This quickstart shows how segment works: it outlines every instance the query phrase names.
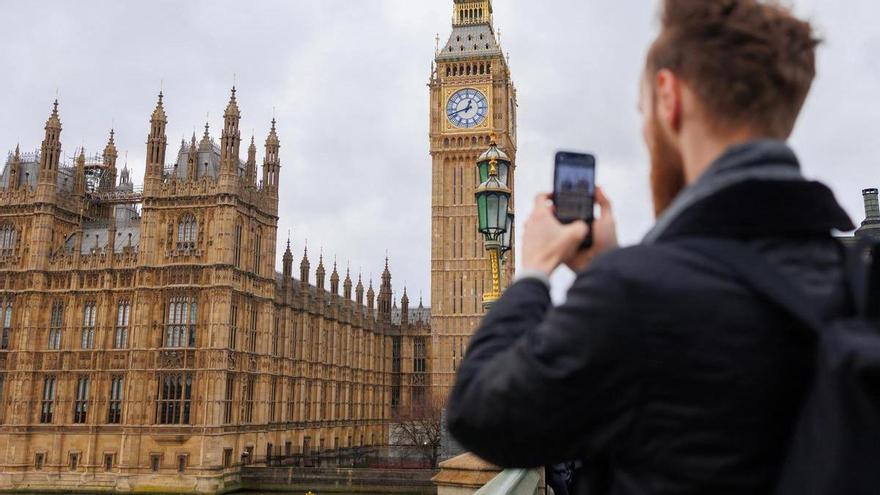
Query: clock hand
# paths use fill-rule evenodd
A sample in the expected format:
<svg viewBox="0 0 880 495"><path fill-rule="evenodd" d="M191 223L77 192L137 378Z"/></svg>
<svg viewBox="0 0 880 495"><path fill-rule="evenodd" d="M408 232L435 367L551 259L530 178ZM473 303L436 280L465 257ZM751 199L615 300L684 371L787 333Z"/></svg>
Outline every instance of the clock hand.
<svg viewBox="0 0 880 495"><path fill-rule="evenodd" d="M472 109L472 103L469 103L467 107L451 113L449 115L450 117L460 113L462 112L466 112Z"/></svg>

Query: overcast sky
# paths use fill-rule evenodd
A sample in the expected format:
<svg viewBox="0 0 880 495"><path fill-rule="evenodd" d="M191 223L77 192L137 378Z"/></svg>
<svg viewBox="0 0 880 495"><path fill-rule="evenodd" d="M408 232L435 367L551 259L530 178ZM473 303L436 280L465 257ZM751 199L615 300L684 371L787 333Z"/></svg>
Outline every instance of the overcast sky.
<svg viewBox="0 0 880 495"><path fill-rule="evenodd" d="M147 124L160 87L164 83L170 155L176 154L180 139L202 129L207 116L216 140L234 77L242 114L243 139L256 132L260 158L274 109L282 142L281 197L277 264L290 229L297 265L306 239L315 256L322 245L326 261L337 257L342 267L350 260L353 272L378 275L387 249L390 254L396 294L405 280L412 300L429 293L430 159L428 152L428 78L438 32L444 44L451 29L452 0L125 1L0 1L4 39L0 57L0 150L38 149L56 90L59 94L65 152L70 155L83 143L90 154L102 150L110 127L114 125L120 154L126 152L136 183L142 182ZM495 18L519 93L518 221L524 221L535 193L551 187L552 155L558 148L588 149L599 156L598 177L615 202L622 242L635 243L652 223L645 154L636 107L637 82L645 50L657 28L654 0L494 0ZM826 41L819 53L819 75L793 140L807 174L829 183L856 222L863 219L861 188L880 185L878 140L880 136L880 26L876 23L880 10L876 0L796 0L797 11L813 19ZM561 273L556 279L562 288L571 275Z"/></svg>

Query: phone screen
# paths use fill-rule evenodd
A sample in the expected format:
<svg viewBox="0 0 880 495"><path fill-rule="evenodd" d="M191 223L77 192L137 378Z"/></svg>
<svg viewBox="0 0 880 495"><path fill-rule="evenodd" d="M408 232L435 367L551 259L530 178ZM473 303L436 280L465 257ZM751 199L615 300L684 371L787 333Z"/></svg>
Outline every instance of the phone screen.
<svg viewBox="0 0 880 495"><path fill-rule="evenodd" d="M593 218L593 212L595 189L595 159L592 155L575 153L562 153L557 154L556 161L554 192L554 201L558 219L565 223L577 220L584 220L590 222Z"/></svg>

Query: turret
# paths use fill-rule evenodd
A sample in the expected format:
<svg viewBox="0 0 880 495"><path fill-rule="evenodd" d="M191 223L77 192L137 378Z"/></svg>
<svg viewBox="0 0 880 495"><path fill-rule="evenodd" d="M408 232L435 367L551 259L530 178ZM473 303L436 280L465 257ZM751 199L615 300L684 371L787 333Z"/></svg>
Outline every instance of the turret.
<svg viewBox="0 0 880 495"><path fill-rule="evenodd" d="M16 146L12 160L9 177L7 184L7 190L17 190L19 187L21 162L19 145Z"/></svg>
<svg viewBox="0 0 880 495"><path fill-rule="evenodd" d="M352 291L352 281L350 275L350 269L347 269L345 279L343 283L343 296L346 301L351 301Z"/></svg>
<svg viewBox="0 0 880 495"><path fill-rule="evenodd" d="M359 273L358 282L355 291L355 299L359 309L364 303L363 299L364 295L364 287L362 283L362 278Z"/></svg>
<svg viewBox="0 0 880 495"><path fill-rule="evenodd" d="M196 138L195 132L193 132L188 152L187 160L188 166L187 172L188 174L188 180L194 181L200 176L198 154L199 149Z"/></svg>
<svg viewBox="0 0 880 495"><path fill-rule="evenodd" d="M203 136L199 143L196 160L197 162L199 156L209 156L213 151L213 147L209 131L209 124L206 120ZM199 169L198 174L201 176L209 176L208 165L207 160L203 168Z"/></svg>
<svg viewBox="0 0 880 495"><path fill-rule="evenodd" d="M250 186L256 186L256 148L255 143L253 135L248 149L248 156L246 166L246 183Z"/></svg>
<svg viewBox="0 0 880 495"><path fill-rule="evenodd" d="M388 262L388 258L386 256L385 268L382 275L382 280L379 292L378 299L379 319L383 321L390 321L391 316L393 293L392 295L391 276Z"/></svg>
<svg viewBox="0 0 880 495"><path fill-rule="evenodd" d="M300 280L301 286L304 292L307 292L309 285L309 275L310 265L307 254L307 245L304 249L304 253L300 265Z"/></svg>
<svg viewBox="0 0 880 495"><path fill-rule="evenodd" d="M316 284L319 291L319 297L323 291L325 287L325 277L326 273L323 262L323 256L321 253L319 257L319 262L318 266L316 270Z"/></svg>
<svg viewBox="0 0 880 495"><path fill-rule="evenodd" d="M130 176L130 171L126 163L123 168L120 174L119 183L120 186L132 184Z"/></svg>
<svg viewBox="0 0 880 495"><path fill-rule="evenodd" d="M108 142L103 152L103 161L104 173L101 179L99 187L101 191L110 191L115 187L117 174L116 166L118 154L114 139L115 132L111 128Z"/></svg>
<svg viewBox="0 0 880 495"><path fill-rule="evenodd" d="M145 177L145 189L151 190L161 184L163 177L166 150L167 144L166 130L167 120L163 105L163 94L160 90L158 101L150 120L151 126L147 142L147 153Z"/></svg>
<svg viewBox="0 0 880 495"><path fill-rule="evenodd" d="M221 145L220 178L228 181L237 178L239 162L240 135L239 126L241 115L237 104L235 87L233 85L229 102L224 113L224 127L221 136Z"/></svg>
<svg viewBox="0 0 880 495"><path fill-rule="evenodd" d="M287 246L282 259L283 263L282 285L285 289L289 285L292 274L292 264L293 258L290 246L290 240L288 237Z"/></svg>
<svg viewBox="0 0 880 495"><path fill-rule="evenodd" d="M880 238L880 200L878 200L878 189L873 188L863 190L863 198L866 218L861 224L860 228L855 233L856 237L860 238L865 237L876 238Z"/></svg>
<svg viewBox="0 0 880 495"><path fill-rule="evenodd" d="M491 0L455 0L455 10L453 22L453 26L460 26L478 24L491 24L493 11L492 9Z"/></svg>
<svg viewBox="0 0 880 495"><path fill-rule="evenodd" d="M75 163L75 172L73 194L77 196L84 196L86 187L85 164L85 159L84 148L80 148L80 153L77 157Z"/></svg>
<svg viewBox="0 0 880 495"><path fill-rule="evenodd" d="M48 192L54 192L56 188L57 173L60 161L61 148L60 135L62 129L58 111L58 101L56 99L53 105L53 110L45 126L45 135L42 143L40 157L40 166L38 184L38 189L43 189Z"/></svg>
<svg viewBox="0 0 880 495"><path fill-rule="evenodd" d="M330 279L331 288L330 290L334 297L339 295L339 284L340 278L337 269L337 264L334 260L333 269Z"/></svg>
<svg viewBox="0 0 880 495"><path fill-rule="evenodd" d="M280 144L276 130L276 120L273 118L271 122L271 128L265 144L265 155L263 169L263 188L271 194L277 194L278 185L280 170L280 160L279 156Z"/></svg>
<svg viewBox="0 0 880 495"><path fill-rule="evenodd" d="M374 315L374 305L375 293L373 288L372 277L369 282L369 287L367 293L367 305L371 319Z"/></svg>
<svg viewBox="0 0 880 495"><path fill-rule="evenodd" d="M401 299L401 325L408 325L409 316L408 312L409 306L409 300L406 287L404 287L403 295Z"/></svg>

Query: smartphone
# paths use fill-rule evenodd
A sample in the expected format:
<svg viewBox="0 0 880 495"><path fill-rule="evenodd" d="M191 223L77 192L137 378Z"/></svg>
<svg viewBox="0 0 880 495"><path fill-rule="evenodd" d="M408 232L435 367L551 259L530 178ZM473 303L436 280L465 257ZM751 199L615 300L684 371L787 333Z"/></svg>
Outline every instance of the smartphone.
<svg viewBox="0 0 880 495"><path fill-rule="evenodd" d="M590 232L581 245L581 249L589 249L593 244L592 227L594 216L595 190L595 169L596 161L594 156L590 154L561 151L556 154L555 163L553 199L557 218L564 223L569 223L579 220L585 220L591 228Z"/></svg>

